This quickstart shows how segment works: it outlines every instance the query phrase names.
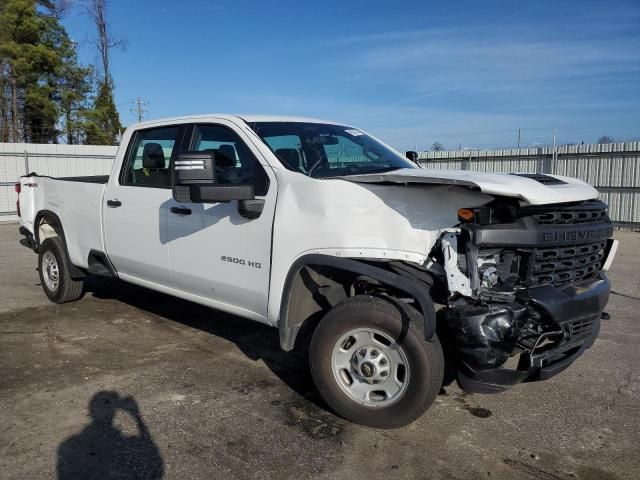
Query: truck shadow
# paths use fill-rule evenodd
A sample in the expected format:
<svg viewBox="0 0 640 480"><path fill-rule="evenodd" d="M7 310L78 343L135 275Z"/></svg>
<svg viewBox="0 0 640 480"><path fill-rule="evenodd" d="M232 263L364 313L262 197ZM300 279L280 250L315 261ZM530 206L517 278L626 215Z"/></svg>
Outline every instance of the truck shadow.
<svg viewBox="0 0 640 480"><path fill-rule="evenodd" d="M285 352L280 347L278 330L274 328L250 320L174 297L113 279L90 277L85 282L85 291L100 299L113 299L152 314L225 339L235 344L244 355L254 361L262 360L269 369L290 388L298 394L322 409L329 410L328 406L322 401L312 381L308 359L308 341L310 336L304 330L300 332L296 347L292 352Z"/></svg>

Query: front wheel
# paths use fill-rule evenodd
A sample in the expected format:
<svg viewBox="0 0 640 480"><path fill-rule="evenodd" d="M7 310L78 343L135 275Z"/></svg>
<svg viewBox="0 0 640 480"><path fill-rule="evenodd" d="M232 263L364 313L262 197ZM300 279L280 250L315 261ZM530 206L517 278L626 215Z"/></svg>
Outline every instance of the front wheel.
<svg viewBox="0 0 640 480"><path fill-rule="evenodd" d="M313 335L310 352L311 371L316 385L322 397L335 412L353 422L373 427L392 428L403 426L415 420L432 404L442 385L444 366L443 354L437 336L426 342L423 336L422 317L416 310L407 305L394 304L392 301L370 296L357 296L339 303L323 318Z"/></svg>
<svg viewBox="0 0 640 480"><path fill-rule="evenodd" d="M69 261L67 257L65 249L60 237L52 237L44 240L39 248L39 274L43 290L47 296L52 302L60 304L76 300L82 296L83 290L83 281L71 278L69 270Z"/></svg>

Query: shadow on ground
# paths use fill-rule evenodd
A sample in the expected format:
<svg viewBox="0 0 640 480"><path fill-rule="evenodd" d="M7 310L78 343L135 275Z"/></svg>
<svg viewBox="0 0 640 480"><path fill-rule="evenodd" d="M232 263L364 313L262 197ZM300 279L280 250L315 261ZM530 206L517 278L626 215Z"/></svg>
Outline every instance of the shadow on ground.
<svg viewBox="0 0 640 480"><path fill-rule="evenodd" d="M131 397L121 397L116 391L99 391L91 399L88 406L91 422L81 432L66 439L58 448L57 470L58 480L85 479L107 480L112 479L131 480L136 479L155 480L163 478L164 463L159 450L152 438L139 410L137 402ZM117 411L123 411L134 420L136 433L128 435L113 424Z"/></svg>

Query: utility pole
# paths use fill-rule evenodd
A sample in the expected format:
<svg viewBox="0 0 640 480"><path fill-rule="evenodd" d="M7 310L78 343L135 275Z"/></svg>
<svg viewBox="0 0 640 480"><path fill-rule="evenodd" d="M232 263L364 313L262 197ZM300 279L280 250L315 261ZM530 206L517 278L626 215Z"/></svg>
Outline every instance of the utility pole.
<svg viewBox="0 0 640 480"><path fill-rule="evenodd" d="M518 129L517 146L518 150L520 148L521 138L521 129Z"/></svg>
<svg viewBox="0 0 640 480"><path fill-rule="evenodd" d="M131 112L133 114L136 116L139 123L142 122L146 114L148 114L148 110L145 108L148 106L148 102L143 102L139 96L134 100L132 100L133 106Z"/></svg>

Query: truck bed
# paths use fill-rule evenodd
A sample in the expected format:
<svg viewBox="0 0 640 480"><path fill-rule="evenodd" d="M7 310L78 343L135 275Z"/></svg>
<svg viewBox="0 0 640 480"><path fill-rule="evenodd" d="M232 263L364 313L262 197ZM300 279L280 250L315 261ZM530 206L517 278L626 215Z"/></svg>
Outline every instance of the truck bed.
<svg viewBox="0 0 640 480"><path fill-rule="evenodd" d="M19 197L21 214L20 223L34 235L37 227L34 223L37 212L45 212L49 215L55 215L63 228L70 259L74 265L81 267L88 267L88 255L91 250L103 251L101 212L104 189L109 177L105 176L72 177L56 178L34 174L20 178L21 190Z"/></svg>

